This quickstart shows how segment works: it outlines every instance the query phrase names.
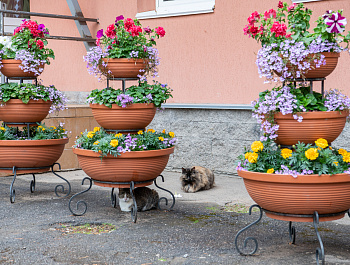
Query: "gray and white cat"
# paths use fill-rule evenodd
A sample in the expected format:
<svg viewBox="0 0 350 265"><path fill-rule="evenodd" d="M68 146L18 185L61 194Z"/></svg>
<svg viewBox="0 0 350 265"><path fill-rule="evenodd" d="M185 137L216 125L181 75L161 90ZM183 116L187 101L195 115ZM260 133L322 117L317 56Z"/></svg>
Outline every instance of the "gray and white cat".
<svg viewBox="0 0 350 265"><path fill-rule="evenodd" d="M134 188L134 194L136 201L137 207L137 211L145 211L150 210L154 208L157 208L159 199L159 195L158 194L155 190L145 187ZM121 211L123 211L130 212L133 204L134 204L133 199L130 193L130 188L121 188L120 187L118 196L119 200L119 204Z"/></svg>
<svg viewBox="0 0 350 265"><path fill-rule="evenodd" d="M182 168L182 174L180 178L181 182L181 189L185 191L186 192L192 193L196 192L200 190L207 190L213 187L215 183L214 178L214 174L210 169L198 166L195 166L191 168Z"/></svg>

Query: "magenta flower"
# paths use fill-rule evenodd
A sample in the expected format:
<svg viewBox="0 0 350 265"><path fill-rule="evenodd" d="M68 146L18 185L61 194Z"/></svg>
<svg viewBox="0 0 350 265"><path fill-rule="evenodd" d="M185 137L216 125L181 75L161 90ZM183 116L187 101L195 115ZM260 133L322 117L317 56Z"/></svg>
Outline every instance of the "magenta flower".
<svg viewBox="0 0 350 265"><path fill-rule="evenodd" d="M115 20L115 23L119 23L117 22L124 19L124 16L122 15L118 16L117 16Z"/></svg>
<svg viewBox="0 0 350 265"><path fill-rule="evenodd" d="M344 29L347 22L346 18L342 16L341 15L339 12L335 12L337 13L333 13L329 16L325 18L325 23L327 26L327 27L326 31L329 33L341 33L346 29Z"/></svg>
<svg viewBox="0 0 350 265"><path fill-rule="evenodd" d="M99 38L103 37L103 29L99 30L98 29L96 36L96 38L101 39Z"/></svg>

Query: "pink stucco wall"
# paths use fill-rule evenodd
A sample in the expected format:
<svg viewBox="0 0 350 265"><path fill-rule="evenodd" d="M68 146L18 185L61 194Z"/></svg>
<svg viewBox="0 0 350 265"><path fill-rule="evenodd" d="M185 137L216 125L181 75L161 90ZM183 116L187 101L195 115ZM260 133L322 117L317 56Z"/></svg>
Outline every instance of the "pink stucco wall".
<svg viewBox="0 0 350 265"><path fill-rule="evenodd" d="M154 19L141 20L142 25L151 27L162 26L166 31L166 36L157 42L161 60L159 81L168 83L173 90L174 98L168 101L175 103L209 103L232 104L249 104L252 100L257 98L259 92L271 87L271 85L263 84L264 80L259 78L255 61L256 54L260 46L255 41L243 35L243 27L247 24L246 19L254 11L262 12L271 8L276 8L278 0L221 1L217 0L214 13ZM105 87L105 83L99 83L96 78L88 74L85 63L81 58L87 53L82 42L50 40L49 45L55 51L56 59L45 70L41 77L45 84L53 84L59 89L65 91L91 91L92 89ZM137 0L80 0L80 5L85 17L99 18L101 24L87 22L94 37L98 29L104 29L110 24L114 22L115 17L122 14L126 17L135 17L138 9ZM326 80L326 88L337 88L342 90L350 97L350 54L343 52L336 69ZM315 15L312 21L329 9L335 10L344 9L344 14L348 19L347 31L350 31L350 0L345 0L324 1L307 3L307 6L313 10ZM34 18L49 27L51 35L79 36L74 21L45 18ZM49 5L47 0L31 0L31 12L38 12L71 15L66 0L56 0L55 4Z"/></svg>

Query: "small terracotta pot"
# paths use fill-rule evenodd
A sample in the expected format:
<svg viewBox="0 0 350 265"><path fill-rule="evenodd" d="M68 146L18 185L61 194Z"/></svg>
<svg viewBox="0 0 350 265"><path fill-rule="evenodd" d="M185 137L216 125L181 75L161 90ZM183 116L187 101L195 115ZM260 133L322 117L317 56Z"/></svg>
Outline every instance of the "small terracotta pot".
<svg viewBox="0 0 350 265"><path fill-rule="evenodd" d="M97 122L100 126L106 129L117 130L134 130L143 129L149 125L153 119L156 113L156 109L153 103L149 104L145 103L133 103L135 104L128 105L124 108L119 106L115 104L112 105L112 108L107 107L104 105L94 104L90 104L92 111L93 115Z"/></svg>
<svg viewBox="0 0 350 265"><path fill-rule="evenodd" d="M145 69L147 61L142 59L122 58L116 58L112 59L108 58L103 58L103 61L107 63L107 64L106 68L102 67L102 73L103 71L106 75L111 76L115 78L137 78L138 75L142 75L146 72L140 72L141 69ZM112 73L108 73L109 70Z"/></svg>
<svg viewBox="0 0 350 265"><path fill-rule="evenodd" d="M316 211L320 214L336 214L350 209L350 174L322 175L298 175L296 179L290 175L271 174L245 171L238 171L238 175L244 179L244 183L247 190L252 199L260 206L267 211L266 215L275 219L288 221L309 222L313 221L313 217L287 216L279 215L274 213L280 213L296 215L312 215ZM319 221L328 221L342 218L344 214L327 217L321 217Z"/></svg>
<svg viewBox="0 0 350 265"><path fill-rule="evenodd" d="M65 144L69 141L68 137L63 139L35 140L0 140L0 168L11 168L14 166L20 168L24 168L41 167L50 166L56 162L60 157L64 150ZM38 170L18 170L17 172L23 173L40 172L47 171L47 169L40 169ZM12 171L12 170L7 170L7 172Z"/></svg>
<svg viewBox="0 0 350 265"><path fill-rule="evenodd" d="M13 59L5 59L1 61L3 66L0 70L2 74L8 77L34 77L38 76L34 73L29 71L30 72L25 72L18 66L21 65L22 61ZM44 68L45 64L41 64L40 67L40 68Z"/></svg>
<svg viewBox="0 0 350 265"><path fill-rule="evenodd" d="M320 53L325 56L325 58L326 64L316 68L316 64L312 61L311 60L310 65L311 69L308 72L304 73L304 76L299 78L324 78L326 77L333 72L337 65L340 54L335 52L322 52L324 53ZM291 66L291 64L287 64L287 67L290 72ZM281 76L281 74L277 72L275 73L280 76Z"/></svg>
<svg viewBox="0 0 350 265"><path fill-rule="evenodd" d="M11 99L4 104L6 105L0 106L0 119L5 122L13 122L17 123L26 122L41 122L48 114L52 103L51 101L37 100L29 100L28 104L23 103L21 99Z"/></svg>
<svg viewBox="0 0 350 265"><path fill-rule="evenodd" d="M277 132L278 136L275 142L282 145L293 145L298 143L298 141L306 143L314 143L319 138L324 138L330 143L334 141L340 134L343 131L349 111L332 111L328 112L318 111L313 112L297 113L299 115L303 116L302 122L299 122L293 118L292 114L283 115L280 113L274 114L275 122L280 126Z"/></svg>
<svg viewBox="0 0 350 265"><path fill-rule="evenodd" d="M111 155L101 158L100 154L90 150L73 148L73 152L77 155L79 163L83 171L94 180L106 182L143 182L145 183L135 184L135 187L141 187L151 185L154 179L159 176L168 163L169 155L174 152L174 147L166 149L145 151L133 151L124 153L117 157ZM130 187L130 184L114 184L94 182L97 185L105 187L109 187L126 188Z"/></svg>

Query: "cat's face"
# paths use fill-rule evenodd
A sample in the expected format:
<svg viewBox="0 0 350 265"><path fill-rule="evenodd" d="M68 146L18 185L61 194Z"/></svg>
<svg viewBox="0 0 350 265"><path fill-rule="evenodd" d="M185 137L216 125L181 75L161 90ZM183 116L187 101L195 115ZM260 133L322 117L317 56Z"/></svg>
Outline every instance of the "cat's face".
<svg viewBox="0 0 350 265"><path fill-rule="evenodd" d="M120 187L118 196L119 200L126 202L129 202L132 198L131 194L130 193L130 189L126 188L121 188Z"/></svg>
<svg viewBox="0 0 350 265"><path fill-rule="evenodd" d="M183 180L188 181L194 181L192 180L196 177L195 175L196 171L195 173L195 167L191 168L182 168L182 176Z"/></svg>

